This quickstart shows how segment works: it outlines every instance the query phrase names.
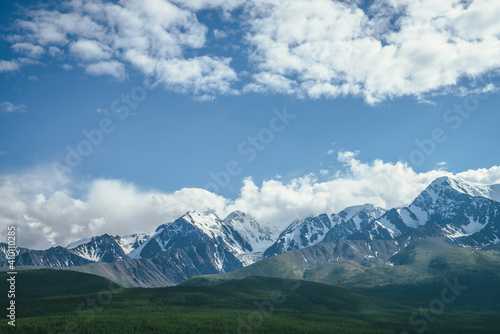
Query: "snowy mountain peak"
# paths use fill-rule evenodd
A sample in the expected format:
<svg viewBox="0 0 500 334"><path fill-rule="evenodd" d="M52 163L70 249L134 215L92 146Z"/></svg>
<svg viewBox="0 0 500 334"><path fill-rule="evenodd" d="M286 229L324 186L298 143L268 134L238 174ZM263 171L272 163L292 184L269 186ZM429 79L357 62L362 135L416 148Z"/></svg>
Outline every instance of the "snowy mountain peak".
<svg viewBox="0 0 500 334"><path fill-rule="evenodd" d="M226 219L233 219L235 217L245 217L246 215L245 213L239 210L235 210L237 211L232 212L228 215Z"/></svg>
<svg viewBox="0 0 500 334"><path fill-rule="evenodd" d="M337 214L332 215L332 221L334 225L339 223L348 221L354 219L358 230L360 227L359 225L362 219L369 220L370 218L374 219L378 218L384 214L387 210L375 206L371 204L364 204L362 205L350 206L341 211Z"/></svg>
<svg viewBox="0 0 500 334"><path fill-rule="evenodd" d="M450 177L445 176L436 179L427 187L425 191L432 195L433 199L443 195L447 192L456 192L467 195L473 197L482 197L490 199L497 201L500 201L500 185L483 185L472 182L459 179L455 179Z"/></svg>
<svg viewBox="0 0 500 334"><path fill-rule="evenodd" d="M220 273L246 266L266 257L327 242L335 242L341 239L362 241L381 240L392 240L398 238L445 237L460 246L483 247L500 243L500 185L481 185L447 177L441 177L433 181L409 206L388 211L370 204L352 206L331 215L325 213L294 221L279 236L272 225L262 226L250 215L240 211L234 211L221 220L214 211L200 212L191 210L175 220L159 226L154 233L129 235L124 237L105 234L71 243L66 248L55 247L42 251L23 250L17 258L23 265L64 266L77 266L95 262L118 262L128 258L156 264L163 263L184 278L192 275ZM0 243L0 260L5 251Z"/></svg>
<svg viewBox="0 0 500 334"><path fill-rule="evenodd" d="M465 243L484 246L495 240L498 227L495 222L500 216L500 202L498 204L500 185L482 185L448 177L440 177L433 181L425 190L420 193L408 207L397 209L392 209L386 213L375 222L380 225L376 230L373 223L358 235L352 236L357 238L362 236L379 239L391 239L416 229L424 230L429 226L433 227L432 234L439 230L438 234L447 236ZM465 240L466 236L471 238Z"/></svg>
<svg viewBox="0 0 500 334"><path fill-rule="evenodd" d="M187 212L175 221L181 220L199 228L205 233L210 231L210 228L217 228L218 224L220 220L215 213L211 211L204 212L202 213L195 210ZM159 233L174 222L168 222L161 225L156 228L155 234ZM206 234L211 235L211 232Z"/></svg>
<svg viewBox="0 0 500 334"><path fill-rule="evenodd" d="M264 251L272 242L275 237L276 232L267 227L261 225L251 216L240 211L236 211L229 214L223 221L225 225L229 226L239 233L243 239L252 246L253 251Z"/></svg>
<svg viewBox="0 0 500 334"><path fill-rule="evenodd" d="M182 216L180 217L185 219L188 218L195 222L200 220L213 219L219 219L219 218L215 213L214 211L210 211L200 212L196 210L191 210L193 211L189 211Z"/></svg>
<svg viewBox="0 0 500 334"><path fill-rule="evenodd" d="M65 247L68 249L72 249L77 247L83 244L85 244L91 242L92 239L90 238L84 238L77 241L71 243L67 246Z"/></svg>
<svg viewBox="0 0 500 334"><path fill-rule="evenodd" d="M127 254L128 254L139 247L145 242L146 242L148 238L152 233L141 233L137 234L134 234L123 237L117 238L117 242L120 246L126 255Z"/></svg>
<svg viewBox="0 0 500 334"><path fill-rule="evenodd" d="M213 237L222 235L222 222L217 215L213 212L205 212L201 213L197 211L189 211L180 218L191 224L201 230L207 235Z"/></svg>
<svg viewBox="0 0 500 334"><path fill-rule="evenodd" d="M350 207L330 216L323 214L295 221L284 231L280 235L277 240L263 255L270 256L292 250L312 246L324 242L334 241L348 236L358 231L362 228L366 226L375 219L383 215L385 210L374 206L370 204L364 204Z"/></svg>
<svg viewBox="0 0 500 334"><path fill-rule="evenodd" d="M111 262L118 261L124 258L126 254L120 245L118 241L120 237L111 236L107 234L102 234L104 235L92 237L88 242L84 242L85 239L81 240L78 242L70 244L67 249L70 249L72 253L79 256L84 259L95 262Z"/></svg>
<svg viewBox="0 0 500 334"><path fill-rule="evenodd" d="M169 251L178 248L191 247L196 253L196 249L207 249L207 245L214 246L222 252L230 253L233 259L247 265L259 260L263 251L273 242L273 233L267 228L260 225L254 218L240 211L232 212L223 220L219 218L215 212L211 211L202 212L196 211L189 211L175 221L161 225L143 244L127 255L131 258L151 257L158 253ZM223 253L212 254L219 268L224 261Z"/></svg>

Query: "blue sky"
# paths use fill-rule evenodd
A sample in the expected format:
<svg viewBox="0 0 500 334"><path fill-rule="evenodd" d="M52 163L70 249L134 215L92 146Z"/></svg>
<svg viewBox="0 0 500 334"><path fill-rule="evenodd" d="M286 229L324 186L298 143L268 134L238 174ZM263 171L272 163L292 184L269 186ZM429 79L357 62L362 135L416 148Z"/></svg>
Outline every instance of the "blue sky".
<svg viewBox="0 0 500 334"><path fill-rule="evenodd" d="M67 241L56 231L68 210L83 217L72 225L71 238L110 230L115 233L133 232L136 219L147 219L149 229L187 209L213 208L222 214L231 209L243 209L268 222L290 223L293 217L339 210L346 206L371 201L385 207L405 204L436 175L459 175L474 182L493 183L500 180L499 163L500 150L498 72L500 65L500 27L497 21L500 6L494 1L440 1L405 1L396 6L387 0L369 2L316 0L302 1L142 1L133 0L113 1L69 1L1 3L2 32L0 46L0 170L2 185L0 195L12 201L0 208L2 225L17 223L34 235L44 229L46 237L39 247ZM132 192L123 202L134 202L134 197L167 196L166 208L139 207L136 212L156 211L153 216L132 213L127 226L119 225L113 202L90 210L93 198L112 197L105 189L116 189L116 194ZM73 166L68 166L67 153L79 148L85 152ZM197 194L172 200L167 197L187 189ZM329 190L343 185L354 185L348 195ZM306 204L278 219L278 213L297 206L298 201ZM94 144L82 132L95 133ZM393 177L395 169L404 170L403 177ZM402 184L391 196L384 194ZM291 115L284 121L275 115ZM267 200L268 210L259 211ZM108 133L101 132L103 121ZM93 221L106 221L97 227Z"/></svg>

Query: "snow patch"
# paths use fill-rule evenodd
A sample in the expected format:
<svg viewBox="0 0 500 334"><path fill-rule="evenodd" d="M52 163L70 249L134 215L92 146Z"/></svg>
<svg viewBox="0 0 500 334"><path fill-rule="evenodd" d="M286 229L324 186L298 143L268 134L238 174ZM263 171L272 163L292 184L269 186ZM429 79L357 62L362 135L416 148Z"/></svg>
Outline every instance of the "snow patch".
<svg viewBox="0 0 500 334"><path fill-rule="evenodd" d="M85 238L71 243L65 248L70 249L72 249L84 244L86 244L92 241L92 239L90 238Z"/></svg>

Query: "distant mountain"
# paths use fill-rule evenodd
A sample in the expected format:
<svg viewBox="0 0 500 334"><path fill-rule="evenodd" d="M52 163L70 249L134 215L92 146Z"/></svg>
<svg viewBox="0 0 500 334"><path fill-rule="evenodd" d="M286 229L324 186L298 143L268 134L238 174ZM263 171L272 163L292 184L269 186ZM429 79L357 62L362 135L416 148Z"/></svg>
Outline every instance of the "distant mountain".
<svg viewBox="0 0 500 334"><path fill-rule="evenodd" d="M280 234L276 242L264 252L264 257L272 256L296 249L299 249L316 245L322 242L326 242L336 240L347 237L365 227L375 219L383 215L385 210L369 204L349 207L336 214L329 215L325 214L306 218L302 220L298 220L294 222Z"/></svg>
<svg viewBox="0 0 500 334"><path fill-rule="evenodd" d="M85 243L74 243L65 248L74 254L92 262L105 262L109 263L121 260L126 257L126 253L121 246L120 237L115 237L105 234L104 235L92 238Z"/></svg>
<svg viewBox="0 0 500 334"><path fill-rule="evenodd" d="M0 267L7 266L7 261L6 263L7 257L8 245L5 243L0 243ZM26 248L21 247L17 247L16 252L16 257L26 252L29 252L30 250Z"/></svg>
<svg viewBox="0 0 500 334"><path fill-rule="evenodd" d="M431 237L404 245L403 240L382 240L360 241L342 239L280 254L232 272L192 278L182 285L217 285L219 280L238 279L254 276L263 276L305 280L358 289L381 289L385 286L404 285L417 285L432 282L442 284L443 280L459 276L475 282L481 280L490 285L500 283L500 254L460 247L451 242L446 238L435 238Z"/></svg>
<svg viewBox="0 0 500 334"><path fill-rule="evenodd" d="M16 265L21 266L63 267L70 267L79 266L94 262L104 262L109 263L123 260L132 249L138 247L145 239L145 234L121 237L104 234L104 235L82 240L72 243L65 248L60 246L50 248L46 250L31 250L24 248L18 248L18 254L16 258ZM6 244L0 244L0 261L4 264Z"/></svg>
<svg viewBox="0 0 500 334"><path fill-rule="evenodd" d="M162 253L168 252L174 256L177 250L187 255L189 259L197 268L198 272L205 272L210 271L221 272L230 271L242 267L242 263L237 259L235 255L250 249L251 247L237 232L231 229L220 219L213 213L199 213L195 211L188 213L171 223L165 224L158 227L153 235L140 246L129 254L129 257L134 259L147 258L152 258Z"/></svg>
<svg viewBox="0 0 500 334"><path fill-rule="evenodd" d="M255 262L263 258L264 251L271 246L276 238L277 232L268 227L262 226L252 217L240 211L235 211L226 217L223 222L231 236L231 239L236 243L248 245L243 249L235 249L237 258L241 261L244 266Z"/></svg>
<svg viewBox="0 0 500 334"><path fill-rule="evenodd" d="M176 284L194 275L212 274L236 270L241 267L255 262L262 258L264 250L272 244L276 234L266 227L261 226L255 219L245 213L238 211L232 213L222 220L213 212L202 213L194 211L187 213L173 222L160 225L153 234L136 234L123 237L104 235L74 242L66 247L54 247L44 250L17 249L16 266L66 267L79 267L78 271L99 273L129 286L162 286ZM6 245L0 243L0 260L5 259ZM6 261L2 261L2 266L6 266Z"/></svg>
<svg viewBox="0 0 500 334"><path fill-rule="evenodd" d="M332 228L328 231L323 240L323 242L327 242L347 237L366 227L370 223L374 220L382 216L387 210L368 204L349 207L336 214L332 215Z"/></svg>
<svg viewBox="0 0 500 334"><path fill-rule="evenodd" d="M480 186L446 177L435 179L408 207L397 209L391 209L379 218L373 221L364 228L348 237L353 240L389 240L404 234L408 234L415 230L426 231L429 226L433 226L432 235L439 235L447 237L455 241L462 246L471 246L480 248L500 242L500 202L493 199L498 199L497 194L493 189L499 189L498 185L490 186Z"/></svg>
<svg viewBox="0 0 500 334"><path fill-rule="evenodd" d="M283 253L291 250L305 248L316 244L322 241L326 233L330 230L332 223L327 214L323 214L313 217L309 217L302 220L297 220L294 222L280 234L276 242L272 245L264 252L264 256L268 257Z"/></svg>
<svg viewBox="0 0 500 334"><path fill-rule="evenodd" d="M172 223L168 223L158 227L154 234L139 247L129 254L129 258L149 258L162 251L179 248L192 247L197 249L214 248L215 252L210 252L209 256L215 255L213 260L222 271L231 270L232 266L252 263L261 258L262 252L273 242L273 234L268 228L260 226L256 220L240 211L233 212L222 221L215 213L208 212L202 213L195 211L187 213ZM222 268L227 261L233 263L227 268Z"/></svg>
<svg viewBox="0 0 500 334"><path fill-rule="evenodd" d="M78 267L80 271L100 274L130 286L160 286L177 284L194 275L220 274L233 271L244 272L254 264L274 263L275 266L263 266L271 273L276 271L295 272L289 279L306 268L328 264L342 271L342 266L353 266L361 270L363 265L388 265L390 257L422 239L437 238L454 247L473 247L479 249L499 249L500 240L500 185L485 186L445 177L434 180L408 207L386 210L368 204L350 207L331 215L323 214L295 221L280 233L258 223L254 218L238 210L221 219L215 213L191 211L172 222L161 225L151 234L136 234L123 237L106 234L75 242L65 247L53 247L46 250L31 250L19 247L15 265L53 267ZM274 262L273 257L283 253L297 254L301 259L294 259L290 268ZM6 245L0 243L0 265L6 266ZM298 268L297 261L302 261Z"/></svg>
<svg viewBox="0 0 500 334"><path fill-rule="evenodd" d="M232 272L214 276L220 278L242 278L254 275L295 279L304 279L310 269L319 267L335 263L343 263L347 261L361 265L376 264L385 264L392 256L396 254L404 247L404 243L401 243L395 240L373 240L368 242L362 241L341 239L326 243L320 243L316 245L305 248L290 251L274 256L266 258L253 264Z"/></svg>

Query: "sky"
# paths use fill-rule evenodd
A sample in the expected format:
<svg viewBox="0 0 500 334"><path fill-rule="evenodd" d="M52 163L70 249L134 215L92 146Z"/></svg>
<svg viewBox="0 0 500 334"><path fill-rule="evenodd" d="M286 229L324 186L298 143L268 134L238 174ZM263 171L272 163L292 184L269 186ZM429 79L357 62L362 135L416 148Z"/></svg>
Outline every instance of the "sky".
<svg viewBox="0 0 500 334"><path fill-rule="evenodd" d="M483 184L500 183L499 138L500 2L493 0L453 1L404 0L342 1L318 0L127 0L115 1L93 0L4 1L0 6L0 238L5 239L7 226L18 225L20 246L41 249L104 233L121 235L153 231L158 225L173 220L189 210L213 210L222 218L233 210L243 210L262 222L279 230L297 219L325 212L332 213L352 205L370 203L386 208L408 205L434 178L445 175Z"/></svg>

